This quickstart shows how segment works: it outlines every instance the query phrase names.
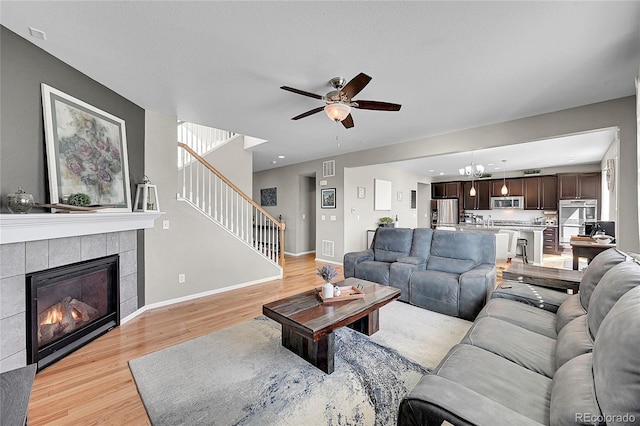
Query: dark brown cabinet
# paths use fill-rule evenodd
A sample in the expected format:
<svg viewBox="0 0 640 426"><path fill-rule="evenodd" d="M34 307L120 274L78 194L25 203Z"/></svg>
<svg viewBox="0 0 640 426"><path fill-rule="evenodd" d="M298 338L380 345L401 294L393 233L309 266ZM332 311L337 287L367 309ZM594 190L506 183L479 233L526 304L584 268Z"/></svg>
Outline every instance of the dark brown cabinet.
<svg viewBox="0 0 640 426"><path fill-rule="evenodd" d="M473 184L476 190L476 195L471 197L470 192L473 183L469 181L463 183L462 187L463 193L463 205L465 210L490 210L490 197L492 186L492 181L474 181Z"/></svg>
<svg viewBox="0 0 640 426"><path fill-rule="evenodd" d="M524 209L532 210L536 210L540 209L540 178L536 177L529 178L523 179L524 183Z"/></svg>
<svg viewBox="0 0 640 426"><path fill-rule="evenodd" d="M558 228L554 227L555 228L546 228L543 232L543 254L559 254L558 245Z"/></svg>
<svg viewBox="0 0 640 426"><path fill-rule="evenodd" d="M439 182L435 183L432 183L432 199L455 198L459 198L460 189L461 185L460 182Z"/></svg>
<svg viewBox="0 0 640 426"><path fill-rule="evenodd" d="M541 176L540 179L540 194L539 198L540 202L540 209L547 210L558 210L557 185L557 176Z"/></svg>
<svg viewBox="0 0 640 426"><path fill-rule="evenodd" d="M524 192L524 208L534 210L557 210L557 180L556 176L543 176L537 177L523 178Z"/></svg>
<svg viewBox="0 0 640 426"><path fill-rule="evenodd" d="M523 178L509 178L511 179L506 179L507 186L509 190L508 196L525 196L524 191Z"/></svg>
<svg viewBox="0 0 640 426"><path fill-rule="evenodd" d="M558 199L600 199L601 172L595 173L569 174L558 174Z"/></svg>

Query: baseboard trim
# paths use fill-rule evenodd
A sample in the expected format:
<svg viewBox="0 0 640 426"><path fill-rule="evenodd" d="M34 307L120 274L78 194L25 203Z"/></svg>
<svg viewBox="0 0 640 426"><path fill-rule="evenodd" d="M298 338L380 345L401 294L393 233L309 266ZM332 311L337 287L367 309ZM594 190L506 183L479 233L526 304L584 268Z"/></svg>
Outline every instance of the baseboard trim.
<svg viewBox="0 0 640 426"><path fill-rule="evenodd" d="M308 254L315 253L315 250L310 250L312 251L308 251L297 253L285 252L286 255L292 256L297 257L295 256L300 256Z"/></svg>
<svg viewBox="0 0 640 426"><path fill-rule="evenodd" d="M314 260L318 262L323 262L330 263L342 266L344 264L341 262L335 261L323 259L316 257Z"/></svg>
<svg viewBox="0 0 640 426"><path fill-rule="evenodd" d="M122 325L135 318L145 312L162 307L163 307L212 295L234 290L274 280L283 279L283 274L239 284L203 292L168 300L154 303L143 306L121 320L120 325Z"/></svg>

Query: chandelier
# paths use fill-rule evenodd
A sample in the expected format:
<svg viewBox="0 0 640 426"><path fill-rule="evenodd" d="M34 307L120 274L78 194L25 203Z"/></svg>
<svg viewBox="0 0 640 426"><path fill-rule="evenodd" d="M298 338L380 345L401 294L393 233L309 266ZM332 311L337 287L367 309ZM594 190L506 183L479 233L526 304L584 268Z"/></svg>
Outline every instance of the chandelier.
<svg viewBox="0 0 640 426"><path fill-rule="evenodd" d="M472 160L471 164L463 168L458 169L461 176L465 176L478 178L482 176L484 172L484 166L483 166L479 164L475 164Z"/></svg>

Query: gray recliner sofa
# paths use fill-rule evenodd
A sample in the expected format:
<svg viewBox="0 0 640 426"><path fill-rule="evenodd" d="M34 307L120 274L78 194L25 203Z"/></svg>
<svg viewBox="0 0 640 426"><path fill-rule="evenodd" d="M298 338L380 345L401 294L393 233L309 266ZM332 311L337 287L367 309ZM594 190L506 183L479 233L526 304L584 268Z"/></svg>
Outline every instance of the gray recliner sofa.
<svg viewBox="0 0 640 426"><path fill-rule="evenodd" d="M345 278L354 277L395 287L401 290L400 300L437 312L466 319L473 320L489 298L496 284L495 249L495 236L490 233L458 232L454 231L434 230L426 228L387 228L379 227L376 232L371 248L365 251L346 253L343 261Z"/></svg>
<svg viewBox="0 0 640 426"><path fill-rule="evenodd" d="M439 425L445 420L456 425L557 425L640 424L640 313L640 261L613 248L597 255L585 271L578 294L561 296L564 300L554 312L553 306L561 293L535 286L514 282L507 283L516 291L497 292L480 313L464 339L447 354L431 375L424 376L418 384L401 402L398 415L398 426Z"/></svg>

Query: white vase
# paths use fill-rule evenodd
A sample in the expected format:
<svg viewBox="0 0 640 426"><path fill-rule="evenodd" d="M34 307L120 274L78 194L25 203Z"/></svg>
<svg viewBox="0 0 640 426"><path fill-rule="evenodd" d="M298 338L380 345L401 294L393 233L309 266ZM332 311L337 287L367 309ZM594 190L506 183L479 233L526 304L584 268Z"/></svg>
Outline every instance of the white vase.
<svg viewBox="0 0 640 426"><path fill-rule="evenodd" d="M340 288L338 286L334 286L333 293L334 297L336 297L340 296L341 292Z"/></svg>
<svg viewBox="0 0 640 426"><path fill-rule="evenodd" d="M334 295L334 287L331 283L327 282L322 287L322 294L323 298L332 298Z"/></svg>

